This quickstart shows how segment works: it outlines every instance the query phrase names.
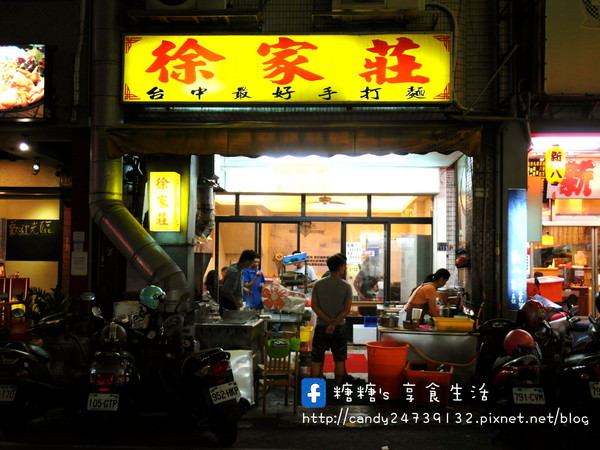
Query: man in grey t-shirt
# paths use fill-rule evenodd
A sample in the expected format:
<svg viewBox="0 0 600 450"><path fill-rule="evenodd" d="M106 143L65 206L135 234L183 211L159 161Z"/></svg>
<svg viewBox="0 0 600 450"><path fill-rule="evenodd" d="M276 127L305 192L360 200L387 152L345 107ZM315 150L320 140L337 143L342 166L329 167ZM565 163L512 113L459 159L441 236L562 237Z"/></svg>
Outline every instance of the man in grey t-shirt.
<svg viewBox="0 0 600 450"><path fill-rule="evenodd" d="M242 271L250 266L258 255L254 250L244 250L240 255L238 262L229 266L225 275L222 286L219 292L220 314L223 315L224 310L239 310L243 305L243 276Z"/></svg>
<svg viewBox="0 0 600 450"><path fill-rule="evenodd" d="M345 318L350 312L352 300L352 289L349 283L343 279L346 271L346 258L343 254L339 253L328 258L327 263L330 273L328 277L318 280L313 287L311 303L313 309L317 315L317 321L312 344L312 354L311 377L323 377L322 369L325 353L329 348L332 352L335 365L335 381L337 386L342 386L345 374L345 361L347 357L347 339L345 327Z"/></svg>

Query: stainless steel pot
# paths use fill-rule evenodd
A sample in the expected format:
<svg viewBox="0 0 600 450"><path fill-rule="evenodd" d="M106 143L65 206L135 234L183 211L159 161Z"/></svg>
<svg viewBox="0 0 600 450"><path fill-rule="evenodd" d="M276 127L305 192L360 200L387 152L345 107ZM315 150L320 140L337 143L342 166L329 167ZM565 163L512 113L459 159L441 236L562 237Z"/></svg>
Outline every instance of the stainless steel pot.
<svg viewBox="0 0 600 450"><path fill-rule="evenodd" d="M386 327L393 328L398 326L398 317L397 315L393 315L389 314L391 315L382 315L380 319L380 325L384 327Z"/></svg>
<svg viewBox="0 0 600 450"><path fill-rule="evenodd" d="M446 306L447 305L443 305L441 306L440 307L440 316L443 317L451 317L451 312L450 307Z"/></svg>

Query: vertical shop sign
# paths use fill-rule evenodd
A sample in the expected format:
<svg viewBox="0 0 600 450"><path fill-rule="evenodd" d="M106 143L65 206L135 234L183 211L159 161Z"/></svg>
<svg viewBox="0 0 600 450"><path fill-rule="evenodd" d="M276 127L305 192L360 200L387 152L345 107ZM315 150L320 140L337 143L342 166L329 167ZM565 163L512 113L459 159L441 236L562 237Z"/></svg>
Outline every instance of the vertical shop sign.
<svg viewBox="0 0 600 450"><path fill-rule="evenodd" d="M180 231L180 174L175 172L150 172L149 197L150 202L149 207L149 226L151 231Z"/></svg>
<svg viewBox="0 0 600 450"><path fill-rule="evenodd" d="M556 185L562 182L566 174L566 156L564 150L557 146L555 146L546 151L545 160L545 173L546 179L551 185Z"/></svg>
<svg viewBox="0 0 600 450"><path fill-rule="evenodd" d="M508 304L509 310L518 310L527 299L527 227L525 226L527 222L527 214L526 189L509 189L507 197L508 210L507 241L507 262Z"/></svg>

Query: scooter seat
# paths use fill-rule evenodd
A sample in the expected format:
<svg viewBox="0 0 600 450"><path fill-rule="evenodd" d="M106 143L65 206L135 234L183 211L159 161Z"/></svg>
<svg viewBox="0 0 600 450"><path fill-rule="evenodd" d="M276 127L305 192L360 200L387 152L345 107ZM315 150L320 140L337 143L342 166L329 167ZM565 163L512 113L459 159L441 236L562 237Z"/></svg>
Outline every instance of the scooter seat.
<svg viewBox="0 0 600 450"><path fill-rule="evenodd" d="M51 355L43 348L37 345L29 344L29 346L31 353L42 359L47 360L47 361L51 359Z"/></svg>
<svg viewBox="0 0 600 450"><path fill-rule="evenodd" d="M576 354L565 357L564 361L564 365L568 366L571 365L576 365L580 363L585 357L590 355L588 355L583 353L579 354Z"/></svg>
<svg viewBox="0 0 600 450"><path fill-rule="evenodd" d="M580 320L572 324L572 327L573 331L587 331L589 328L590 324L589 320Z"/></svg>
<svg viewBox="0 0 600 450"><path fill-rule="evenodd" d="M39 346L34 344L30 344L23 342L10 342L5 346L8 348L21 351L27 353L33 354L34 356L43 360L44 361L49 361L51 358L50 354L43 348Z"/></svg>

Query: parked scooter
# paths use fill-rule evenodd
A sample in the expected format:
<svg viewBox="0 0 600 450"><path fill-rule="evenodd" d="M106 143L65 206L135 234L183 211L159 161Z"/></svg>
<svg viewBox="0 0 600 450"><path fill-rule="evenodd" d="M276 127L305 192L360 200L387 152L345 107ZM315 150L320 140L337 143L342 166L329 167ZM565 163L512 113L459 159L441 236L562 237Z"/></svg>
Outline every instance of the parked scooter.
<svg viewBox="0 0 600 450"><path fill-rule="evenodd" d="M503 347L506 355L497 359L492 370L493 374L491 385L491 398L495 405L503 409L513 410L517 409L525 414L542 412L548 403L554 401L553 392L547 382L554 377L548 377L547 371L548 367L543 364L540 350L532 335L525 330L517 328L508 332L503 341Z"/></svg>
<svg viewBox="0 0 600 450"><path fill-rule="evenodd" d="M81 318L69 313L59 313L42 318L37 325L29 330L30 334L41 340L39 345L22 341L16 342L7 342L0 346L0 425L5 432L16 432L28 424L33 418L44 416L53 408L63 408L69 411L76 411L85 390L88 351L81 337L74 332Z"/></svg>
<svg viewBox="0 0 600 450"><path fill-rule="evenodd" d="M589 316L589 332L574 344L572 353L565 358L560 370L559 379L561 404L586 413L599 414L600 406L600 319Z"/></svg>
<svg viewBox="0 0 600 450"><path fill-rule="evenodd" d="M201 429L213 432L221 445L232 445L237 438L237 423L240 413L240 391L234 379L229 360L230 354L219 348L212 348L199 351L197 342L187 330L186 313L180 312L167 313L162 311L161 304L165 296L164 290L156 286L147 286L140 292L143 314L149 315L147 328L132 330L129 342L140 372L140 398L145 402L142 407L146 409L162 408L183 420L190 420Z"/></svg>
<svg viewBox="0 0 600 450"><path fill-rule="evenodd" d="M127 330L120 324L113 321L103 327L99 337L99 350L95 352L90 366L89 379L90 391L87 396L86 410L96 417L100 416L104 419L120 419L131 416L135 411L139 402L140 375L135 363L133 355L126 349L127 341Z"/></svg>

